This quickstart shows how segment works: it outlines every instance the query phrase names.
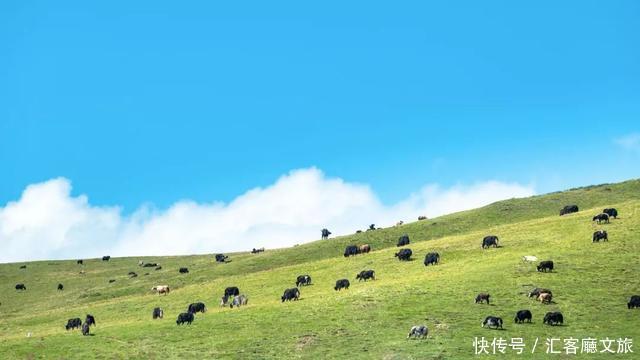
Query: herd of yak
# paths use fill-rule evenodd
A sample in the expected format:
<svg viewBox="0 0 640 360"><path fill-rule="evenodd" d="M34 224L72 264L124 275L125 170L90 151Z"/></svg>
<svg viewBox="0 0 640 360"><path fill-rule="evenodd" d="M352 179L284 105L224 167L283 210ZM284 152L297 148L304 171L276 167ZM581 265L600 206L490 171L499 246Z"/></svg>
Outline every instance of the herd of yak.
<svg viewBox="0 0 640 360"><path fill-rule="evenodd" d="M221 306L240 307L248 304L248 297L240 292L237 286L226 287L220 303ZM194 321L196 313L206 311L205 303L197 302L188 305L186 312L178 314L176 325L190 324ZM300 286L311 285L311 277L307 275L299 275L295 283L296 287L286 289L281 297L282 302L296 300L300 297ZM65 327L67 331L80 327L83 335L89 335L90 326L96 324L95 319L92 315L87 314L84 323L78 318L69 319ZM535 288L529 294L529 298L535 298L542 303L550 304L553 297L551 290L542 288ZM348 257L371 252L371 246L367 244L357 246L352 244L345 248L344 257ZM601 213L593 217L593 221L599 223L609 223L611 218L617 218L618 214L617 210L613 208L607 208ZM553 325L564 324L563 314L559 312L547 312L543 319L543 324ZM424 338L428 333L427 325L416 325L411 328L407 338ZM502 329L503 323L502 318L495 316L487 316L481 325L490 328ZM483 237L482 244L483 249L500 247L498 237L493 234ZM521 310L516 313L515 323L531 322L533 316L530 310ZM430 252L425 255L424 266L437 265L440 260L440 254L436 252ZM370 269L362 271L356 275L356 280L360 281L375 280L375 271ZM410 261L413 254L410 248L402 248L394 255L401 261ZM536 267L539 272L553 271L554 267L553 261L548 260L540 262ZM608 241L608 233L603 230L597 230L593 235L592 242ZM335 282L334 290L338 291L349 288L350 284L349 279L340 279ZM627 305L629 309L640 308L640 295L633 295ZM490 303L490 294L481 293L475 297L475 303ZM560 216L579 211L578 207L574 205L569 205L560 210ZM151 289L159 294L167 294L171 291L168 285L158 285ZM152 319L162 319L164 315L164 309L157 307L152 310ZM405 234L398 239L397 246L402 247L410 244L409 236ZM158 263L145 263L141 261L137 264L142 267L152 267L156 270L163 269ZM218 262L224 263L230 261L225 254L215 254L214 259ZM323 228L321 232L322 239L328 239L331 232ZM523 261L529 262L539 260L534 256L528 255L523 257ZM14 285L16 290L25 291L27 287L22 283ZM250 252L254 254L264 252L264 248L254 249ZM186 267L181 267L178 272L184 274L189 272ZM59 292L64 289L63 284L57 284ZM111 256L103 256L102 261L109 261ZM134 278L138 275L134 272L130 272L129 276ZM375 225L371 224L368 230L376 230ZM77 264L83 264L83 260L77 260ZM427 218L421 216L418 220L423 220ZM27 265L22 265L20 269L25 269ZM397 225L403 225L400 221Z"/></svg>
<svg viewBox="0 0 640 360"><path fill-rule="evenodd" d="M535 288L529 294L530 298L535 298L542 303L550 304L553 297L551 290L542 288ZM591 220L599 224L605 223L609 223L611 218L617 218L619 212L614 208L605 208L603 212L594 216ZM564 315L560 312L547 312L543 318L543 324L554 325L562 325L564 322ZM503 322L502 318L495 316L487 316L482 323L482 327L501 329L503 328ZM517 323L531 322L533 317L531 310L518 310L513 321ZM592 242L608 241L608 233L604 230L598 230L593 233ZM537 267L537 271L542 272L553 271L554 265L552 261L541 261ZM484 237L482 247L486 248L490 246L498 247L498 240L496 236ZM560 216L578 212L579 210L578 205L568 205L560 210ZM627 305L629 309L640 307L640 295L632 295ZM480 303L486 302L488 305L490 298L490 294L482 293L477 295L475 302ZM523 256L523 261L537 261L536 256Z"/></svg>

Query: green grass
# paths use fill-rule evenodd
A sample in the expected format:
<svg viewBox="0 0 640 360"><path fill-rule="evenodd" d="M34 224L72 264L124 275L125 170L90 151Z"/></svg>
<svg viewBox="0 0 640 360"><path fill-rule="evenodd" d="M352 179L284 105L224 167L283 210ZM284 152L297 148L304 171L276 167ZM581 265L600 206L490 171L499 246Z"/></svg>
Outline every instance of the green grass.
<svg viewBox="0 0 640 360"><path fill-rule="evenodd" d="M640 252L640 180L585 188L524 199L505 200L486 207L398 227L342 237L259 254L233 253L229 264L216 264L211 255L143 258L115 258L108 262L92 259L81 266L72 261L46 261L26 263L27 269L19 269L20 264L0 264L0 358L130 358L151 359L182 358L307 358L456 359L473 357L473 337L523 337L529 347L537 336L541 341L535 354L523 353L522 358L567 358L572 356L544 354L545 338L628 337L640 342L640 310L626 310L629 295L640 294L640 281L637 268ZM248 307L233 310L216 306L225 286L236 285L250 298ZM66 319L92 313L98 322L91 337L82 337L78 331L64 331ZM314 285L301 288L301 301L282 304L279 299L284 289L292 286L298 274L311 274ZM198 315L193 325L177 327L174 319L190 302L205 301L210 311ZM409 233L415 261L399 262L393 256L398 235ZM544 306L524 296L530 284L551 288L554 293L554 304ZM524 254L555 261L556 271L548 274L536 273L534 265L520 262ZM593 215L609 205L618 208L621 217L599 227L589 221ZM374 252L347 259L341 257L345 244L371 243ZM429 338L420 342L404 339L410 326L424 323L430 328ZM541 324L545 311L562 310L566 326L552 327ZM481 329L480 323L486 315L503 316L505 331ZM488 233L499 235L503 248L480 250L481 238ZM514 313L521 309L530 309L534 316L534 324L513 325ZM354 274L367 268L375 269L378 280L358 284ZM426 268L421 262L428 251L438 251L442 256L440 265ZM609 231L610 242L591 244L591 234L597 227ZM569 202L578 204L583 211L559 218L558 209ZM167 296L157 296L149 290L155 284L171 284L172 292ZM478 292L490 292L492 305L477 305L472 302ZM338 278L350 278L351 289L335 293L333 286ZM151 310L157 305L165 309L165 320L151 321ZM139 260L162 263L163 271L137 267ZM12 288L19 282L24 282L29 290L19 293ZM188 266L191 273L182 276L177 270L182 266ZM599 354L578 356L591 359L611 357ZM137 271L140 277L129 280L128 271ZM56 291L58 281L65 285L65 291ZM615 355L619 359L634 358L630 355Z"/></svg>

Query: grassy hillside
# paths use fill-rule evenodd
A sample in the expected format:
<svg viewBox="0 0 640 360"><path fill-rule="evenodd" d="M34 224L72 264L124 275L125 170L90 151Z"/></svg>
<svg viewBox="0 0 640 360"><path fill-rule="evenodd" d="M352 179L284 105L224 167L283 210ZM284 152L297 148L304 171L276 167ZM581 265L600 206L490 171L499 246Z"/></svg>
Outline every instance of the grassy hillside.
<svg viewBox="0 0 640 360"><path fill-rule="evenodd" d="M216 264L210 256L139 258L118 258L106 263L94 258L81 266L72 261L50 261L26 263L27 269L19 269L19 264L0 264L0 354L7 358L263 358L286 357L317 358L473 358L473 337L524 337L528 352L536 337L541 338L536 353L519 355L524 358L546 358L544 341L547 337L572 338L631 338L640 342L640 310L626 310L629 295L640 293L637 265L640 258L640 180L617 184L591 187L536 197L499 202L483 208L406 225L257 254L232 254L232 263ZM218 303L225 286L237 285L250 298L248 307L238 309L218 308ZM78 331L64 331L66 319L92 313L98 322L91 337L82 337ZM301 288L301 301L282 304L279 299L284 289L293 286L298 274L311 274L314 285ZM204 301L210 309L206 314L198 314L192 326L177 327L174 319L191 302ZM402 233L410 234L415 261L399 262L394 257L396 239ZM551 288L555 295L554 304L542 305L524 296L532 285ZM591 216L606 206L618 207L621 217L601 227L591 223ZM555 261L556 271L548 274L537 273L534 265L520 262L524 254ZM341 256L345 244L370 243L374 252L347 259ZM428 340L406 341L406 334L411 325L425 323L431 331ZM566 326L549 327L541 323L545 311L562 310ZM503 316L505 331L481 329L480 323L486 315ZM480 250L480 239L488 233L499 235L503 248ZM534 313L534 324L513 325L515 311L528 308ZM354 279L357 271L374 268L379 279L360 284ZM425 268L422 261L426 252L437 251L443 256L439 266ZM609 231L610 242L591 244L591 233L599 227ZM581 213L558 217L559 208L572 202L580 205ZM148 290L155 284L170 284L173 291L167 296L158 296ZM493 304L477 305L472 302L478 292L490 292ZM351 289L335 293L333 286L338 278L349 278ZM136 266L139 259L162 263L161 271ZM157 305L165 309L165 320L151 320L151 310ZM13 288L18 281L26 284L28 291L16 292ZM187 265L191 273L182 276L176 269ZM129 280L127 272L135 271L141 276ZM59 281L65 285L64 292L55 290ZM584 358L606 357L601 353ZM633 356L615 355L622 360ZM570 356L551 355L556 359Z"/></svg>

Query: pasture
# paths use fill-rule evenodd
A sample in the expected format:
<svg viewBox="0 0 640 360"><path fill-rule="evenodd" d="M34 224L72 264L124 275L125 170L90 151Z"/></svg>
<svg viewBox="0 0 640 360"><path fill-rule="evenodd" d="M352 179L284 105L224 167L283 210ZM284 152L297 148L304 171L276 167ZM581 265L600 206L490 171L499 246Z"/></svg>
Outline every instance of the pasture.
<svg viewBox="0 0 640 360"><path fill-rule="evenodd" d="M474 337L524 338L526 347L523 355L485 355L484 358L570 358L574 355L545 354L545 338L633 338L635 352L640 350L640 309L627 310L629 296L640 293L638 262L640 258L640 181L634 180L618 184L595 186L529 198L503 201L478 209L422 221L406 218L401 226L320 240L291 248L229 254L230 263L217 263L212 255L112 258L107 263L98 258L84 260L84 266L73 260L0 264L0 353L5 358L129 358L152 359L185 358L296 358L457 359L474 357ZM232 309L218 307L226 286L237 286L249 299L247 306ZM68 318L82 317L92 313L98 325L91 328L92 337L63 329ZM313 285L300 287L301 300L281 303L283 290L294 287L297 275L310 274ZM205 302L208 312L196 314L194 324L176 326L176 318L192 302ZM412 261L397 261L396 239L406 232L411 238ZM552 289L554 301L547 306L525 295L535 286ZM607 224L596 225L590 220L605 207L616 207L621 215ZM521 259L524 254L555 262L553 272L536 272L536 263L525 263ZM372 252L345 258L342 254L346 245L371 244ZM425 323L430 332L425 340L406 340L410 327ZM504 330L481 329L481 323L488 314L504 318ZM564 326L543 326L542 319L547 311L562 311ZM490 233L499 236L501 247L481 250L482 238ZM532 324L514 324L514 315L523 308L533 312ZM586 354L579 358L634 359L634 354ZM424 267L424 254L436 251L441 255L439 265ZM592 233L601 228L609 233L609 242L592 243ZM369 269L375 270L376 280L357 282L356 273ZM580 206L579 212L558 217L560 207L574 203ZM481 292L491 293L491 304L474 304L474 297ZM351 283L349 290L333 291L336 279L347 278ZM154 285L170 284L171 292L165 296L150 291ZM164 309L164 319L152 321L152 310L158 306ZM138 267L138 261L159 263L161 270ZM16 283L25 283L27 291L15 291ZM540 341L534 354L529 349L537 337ZM180 274L178 268L187 267L190 273ZM139 275L134 279L127 275L131 270ZM57 283L64 283L64 290L57 291Z"/></svg>

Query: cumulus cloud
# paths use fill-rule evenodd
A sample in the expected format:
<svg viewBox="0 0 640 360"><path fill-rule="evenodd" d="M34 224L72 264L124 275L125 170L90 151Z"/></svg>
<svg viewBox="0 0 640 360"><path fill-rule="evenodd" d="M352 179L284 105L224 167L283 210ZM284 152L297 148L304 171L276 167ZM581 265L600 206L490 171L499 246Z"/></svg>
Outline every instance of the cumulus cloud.
<svg viewBox="0 0 640 360"><path fill-rule="evenodd" d="M413 220L419 215L435 216L478 207L503 199L530 196L535 193L531 186L490 181L467 186L462 185L446 188L435 185L427 185L396 204L386 205L381 202L369 186L327 177L316 167L291 171L268 187L249 190L229 203L181 201L162 211L146 205L130 215L124 216L119 207L91 206L86 195L71 196L71 182L63 177L28 186L18 200L0 208L0 242L4 250L0 253L0 262L25 260L94 257L106 254L117 256L148 255L173 255L216 252L241 251L256 247L272 248L289 246L318 239L320 228L329 227L334 235L353 233L354 229L363 229L372 222L386 227L400 220Z"/></svg>
<svg viewBox="0 0 640 360"><path fill-rule="evenodd" d="M76 254L83 253L88 249L99 248L99 244L107 245L116 236L122 221L119 209L94 207L89 204L86 196L82 195L74 198L70 196L71 185L67 179L59 178L28 186L24 191L19 201L7 203L0 211L0 243L2 247L0 258L2 262L27 259L63 258L66 253Z"/></svg>
<svg viewBox="0 0 640 360"><path fill-rule="evenodd" d="M614 141L616 144L627 150L634 151L640 153L640 133L632 133L627 135L616 138Z"/></svg>

